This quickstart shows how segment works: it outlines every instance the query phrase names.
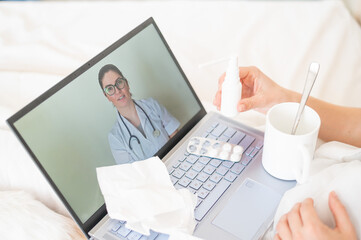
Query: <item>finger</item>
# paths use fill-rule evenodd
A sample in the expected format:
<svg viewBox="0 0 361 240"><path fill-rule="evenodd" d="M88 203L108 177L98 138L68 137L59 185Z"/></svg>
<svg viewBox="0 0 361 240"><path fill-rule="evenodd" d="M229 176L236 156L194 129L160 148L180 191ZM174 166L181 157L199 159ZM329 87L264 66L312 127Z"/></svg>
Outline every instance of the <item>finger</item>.
<svg viewBox="0 0 361 240"><path fill-rule="evenodd" d="M288 223L287 216L285 213L280 219L277 225L276 230L278 234L281 239L292 239L292 234Z"/></svg>
<svg viewBox="0 0 361 240"><path fill-rule="evenodd" d="M227 73L223 73L220 77L218 81L218 90L222 89L222 85L224 81L226 74Z"/></svg>
<svg viewBox="0 0 361 240"><path fill-rule="evenodd" d="M217 108L219 110L220 110L221 102L221 90L218 90L215 96L213 103Z"/></svg>
<svg viewBox="0 0 361 240"><path fill-rule="evenodd" d="M281 239L278 233L276 233L274 237L274 240L281 240Z"/></svg>
<svg viewBox="0 0 361 240"><path fill-rule="evenodd" d="M246 78L250 76L250 74L254 73L255 72L257 68L255 67L239 67L239 76L241 80Z"/></svg>
<svg viewBox="0 0 361 240"><path fill-rule="evenodd" d="M342 230L348 231L353 230L353 227L350 219L345 207L344 206L339 199L334 191L332 191L329 195L329 206L332 213L334 217L336 223L336 227Z"/></svg>
<svg viewBox="0 0 361 240"><path fill-rule="evenodd" d="M300 212L301 203L298 203L294 205L294 206L291 210L287 215L289 225L292 233L299 231L303 224L301 219Z"/></svg>
<svg viewBox="0 0 361 240"><path fill-rule="evenodd" d="M242 98L238 103L237 107L238 111L242 112L245 111L264 106L264 99L259 95L255 95L247 98Z"/></svg>
<svg viewBox="0 0 361 240"><path fill-rule="evenodd" d="M301 219L303 223L314 223L318 221L320 221L315 209L313 205L313 199L309 198L307 198L301 203L300 210Z"/></svg>

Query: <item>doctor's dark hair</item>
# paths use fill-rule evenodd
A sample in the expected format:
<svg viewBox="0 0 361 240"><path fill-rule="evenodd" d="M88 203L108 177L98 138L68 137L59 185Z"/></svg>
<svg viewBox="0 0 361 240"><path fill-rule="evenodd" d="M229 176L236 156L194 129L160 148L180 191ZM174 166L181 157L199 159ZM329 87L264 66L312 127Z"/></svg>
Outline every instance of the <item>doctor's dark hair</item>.
<svg viewBox="0 0 361 240"><path fill-rule="evenodd" d="M106 73L110 71L112 71L119 74L122 77L124 77L120 70L114 65L112 64L106 64L108 65L104 65L99 71L98 75L98 79L101 89L103 90L102 82L105 74Z"/></svg>

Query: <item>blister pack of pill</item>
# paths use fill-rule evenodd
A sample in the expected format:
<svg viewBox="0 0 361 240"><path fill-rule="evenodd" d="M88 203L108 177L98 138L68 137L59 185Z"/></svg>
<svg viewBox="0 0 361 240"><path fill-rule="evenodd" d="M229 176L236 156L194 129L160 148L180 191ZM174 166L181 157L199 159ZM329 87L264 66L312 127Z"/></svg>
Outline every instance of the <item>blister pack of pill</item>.
<svg viewBox="0 0 361 240"><path fill-rule="evenodd" d="M225 160L229 161L236 162L240 161L242 154L244 150L241 146L233 144L212 139L200 137L194 137L190 139L190 140L187 146L187 151L192 154L200 156L206 156L212 158L216 158L221 160Z"/></svg>

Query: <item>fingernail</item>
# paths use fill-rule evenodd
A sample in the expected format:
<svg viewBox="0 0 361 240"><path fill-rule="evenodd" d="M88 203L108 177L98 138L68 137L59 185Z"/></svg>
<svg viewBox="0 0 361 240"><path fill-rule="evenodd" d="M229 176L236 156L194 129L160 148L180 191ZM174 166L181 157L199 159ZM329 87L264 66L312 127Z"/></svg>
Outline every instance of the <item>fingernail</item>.
<svg viewBox="0 0 361 240"><path fill-rule="evenodd" d="M333 197L336 198L338 198L337 193L336 195L335 191L333 191L329 194Z"/></svg>
<svg viewBox="0 0 361 240"><path fill-rule="evenodd" d="M239 104L237 108L239 112L241 112L245 110L245 106L242 104L240 104L240 106Z"/></svg>

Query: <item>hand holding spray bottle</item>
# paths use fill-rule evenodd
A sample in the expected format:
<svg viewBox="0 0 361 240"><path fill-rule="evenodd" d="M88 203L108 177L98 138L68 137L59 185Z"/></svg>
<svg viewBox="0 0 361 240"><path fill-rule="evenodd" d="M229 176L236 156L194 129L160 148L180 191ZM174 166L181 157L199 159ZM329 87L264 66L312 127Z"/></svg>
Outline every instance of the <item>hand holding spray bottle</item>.
<svg viewBox="0 0 361 240"><path fill-rule="evenodd" d="M239 77L238 59L237 56L232 56L229 61L229 62L224 81L222 85L221 106L221 113L226 116L228 117L232 117L237 116L238 112L237 108L238 102L241 98L242 88Z"/></svg>

